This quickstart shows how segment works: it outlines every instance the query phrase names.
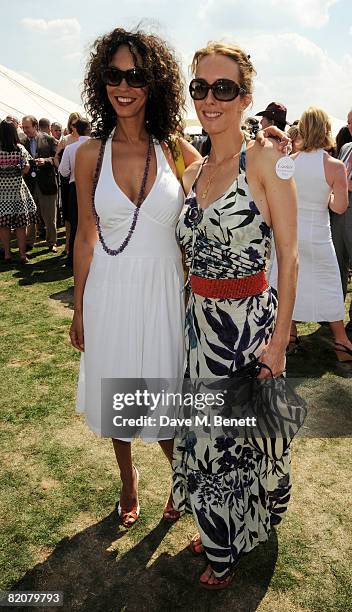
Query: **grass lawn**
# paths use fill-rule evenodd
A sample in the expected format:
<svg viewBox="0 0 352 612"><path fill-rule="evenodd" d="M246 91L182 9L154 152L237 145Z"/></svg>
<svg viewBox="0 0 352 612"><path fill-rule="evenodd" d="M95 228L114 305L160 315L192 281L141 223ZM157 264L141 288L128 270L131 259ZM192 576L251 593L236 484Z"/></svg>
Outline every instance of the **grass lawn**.
<svg viewBox="0 0 352 612"><path fill-rule="evenodd" d="M235 610L239 612L346 612L352 609L351 531L352 515L350 499L351 457L350 438L337 437L342 432L351 434L352 366L336 364L328 329L315 324L299 325L299 333L303 336L302 349L288 360L288 371L297 375L312 374L299 387L309 401L310 412L305 431L319 437L299 437L293 446L293 493L286 518L266 543L245 556L231 588L218 594L204 591L196 585L205 560L191 556L187 549L188 538L195 532L192 518L187 516L171 527L160 519L170 485L169 470L158 446L134 442L134 458L141 474L140 488L141 518L130 532L119 526L115 509L120 486L110 441L97 439L85 426L83 418L74 414L75 393L79 356L68 344L68 330L71 317L72 279L64 264L61 245L58 255L48 254L43 245L38 245L25 269L15 265L10 268L0 262L1 345L0 362L2 387L1 419L0 589L64 591L64 610L104 611L175 610ZM321 437L332 430L335 437Z"/></svg>

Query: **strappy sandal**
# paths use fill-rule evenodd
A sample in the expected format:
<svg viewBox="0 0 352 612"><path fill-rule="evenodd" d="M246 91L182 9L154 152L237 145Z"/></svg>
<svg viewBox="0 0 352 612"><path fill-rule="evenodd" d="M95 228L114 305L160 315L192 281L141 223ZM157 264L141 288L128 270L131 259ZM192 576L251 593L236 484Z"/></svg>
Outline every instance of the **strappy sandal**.
<svg viewBox="0 0 352 612"><path fill-rule="evenodd" d="M352 363L352 349L350 349L343 344L338 342L334 342L334 348L337 359L340 362ZM337 347L342 347L340 348L335 348Z"/></svg>
<svg viewBox="0 0 352 612"><path fill-rule="evenodd" d="M298 349L300 345L300 338L296 335L298 334L290 334L290 338L289 343L286 348L286 355L289 355L295 353Z"/></svg>
<svg viewBox="0 0 352 612"><path fill-rule="evenodd" d="M202 544L201 537L199 533L196 533L192 538L190 542L188 547L190 551L194 556L198 556L204 553L204 549ZM201 547L201 550L199 550L199 547Z"/></svg>
<svg viewBox="0 0 352 612"><path fill-rule="evenodd" d="M228 588L232 583L234 579L235 575L235 571L235 567L226 578L220 582L214 584L210 584L207 582L203 582L199 579L199 585L203 588L207 589L208 590L222 590Z"/></svg>
<svg viewBox="0 0 352 612"><path fill-rule="evenodd" d="M124 527L129 528L133 526L138 519L140 512L140 505L139 503L134 506L129 510L125 509L121 507L120 502L118 502L117 511L121 522ZM139 473L136 467L134 465L133 467L136 473L137 486L138 488L139 477Z"/></svg>
<svg viewBox="0 0 352 612"><path fill-rule="evenodd" d="M171 493L164 508L163 513L163 519L170 522L175 522L180 519L181 513L181 512L174 509L173 504L172 498L172 494Z"/></svg>

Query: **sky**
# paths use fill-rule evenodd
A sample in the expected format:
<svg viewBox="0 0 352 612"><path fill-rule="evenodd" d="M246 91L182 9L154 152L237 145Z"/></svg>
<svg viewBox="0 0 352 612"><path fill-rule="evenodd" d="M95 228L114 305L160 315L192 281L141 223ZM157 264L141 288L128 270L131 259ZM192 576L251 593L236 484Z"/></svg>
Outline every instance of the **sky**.
<svg viewBox="0 0 352 612"><path fill-rule="evenodd" d="M250 55L257 71L251 115L263 109L272 101L282 102L288 109L287 119L292 122L310 105L319 106L335 117L344 119L352 106L352 0L94 0L0 0L0 30L1 42L0 63L75 102L80 102L84 69L90 46L97 37L117 27L132 29L141 21L145 30L156 32L174 48L181 63L186 82L190 81L189 67L194 51L210 40L223 40L239 43ZM190 104L189 116L196 115Z"/></svg>

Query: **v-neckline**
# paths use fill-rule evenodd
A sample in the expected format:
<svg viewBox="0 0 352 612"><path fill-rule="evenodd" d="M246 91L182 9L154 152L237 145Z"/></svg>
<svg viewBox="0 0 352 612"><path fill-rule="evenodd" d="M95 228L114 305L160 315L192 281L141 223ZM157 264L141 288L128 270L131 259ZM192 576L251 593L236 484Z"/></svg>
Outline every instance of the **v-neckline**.
<svg viewBox="0 0 352 612"><path fill-rule="evenodd" d="M122 194L128 203L135 209L137 208L136 204L133 202L121 188L117 182L114 175L113 168L113 155L112 144L113 140L114 130L110 137L110 156L109 165L112 179L115 185L117 190ZM153 191L159 179L160 168L160 164L158 156L158 152L153 138L152 140L153 148L155 153L156 163L156 173L154 181L152 186L149 192L145 198L142 202L141 206L143 206Z"/></svg>
<svg viewBox="0 0 352 612"><path fill-rule="evenodd" d="M204 208L200 204L196 190L198 180L205 164L208 160L209 156L205 157L200 167L196 177L192 186L192 190L197 204L198 209L202 211L203 213L210 208L230 192L231 189L236 185L237 190L239 175L243 174L241 166L241 159L243 152L245 155L247 146L247 142L245 139L242 144L238 160L238 171L236 176L228 188L217 198L211 202Z"/></svg>

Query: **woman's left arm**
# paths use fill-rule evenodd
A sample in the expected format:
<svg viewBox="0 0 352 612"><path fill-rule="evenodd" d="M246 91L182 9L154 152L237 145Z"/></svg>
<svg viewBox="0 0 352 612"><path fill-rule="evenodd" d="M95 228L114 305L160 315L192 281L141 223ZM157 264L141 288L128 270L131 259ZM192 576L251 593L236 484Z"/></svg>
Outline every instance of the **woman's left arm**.
<svg viewBox="0 0 352 612"><path fill-rule="evenodd" d="M30 163L29 163L32 158L28 151L27 151L23 145L21 145L21 152L23 161L22 172L22 176L27 175L30 169Z"/></svg>
<svg viewBox="0 0 352 612"><path fill-rule="evenodd" d="M280 179L276 173L276 162L282 156L272 147L266 147L261 150L260 180L264 189L270 213L274 237L278 268L278 308L275 329L271 341L264 351L260 360L270 366L274 376L280 375L285 369L285 356L286 348L289 342L290 328L296 293L298 265L297 230L297 210L296 187L293 179ZM261 371L260 378L270 377L269 371Z"/></svg>

